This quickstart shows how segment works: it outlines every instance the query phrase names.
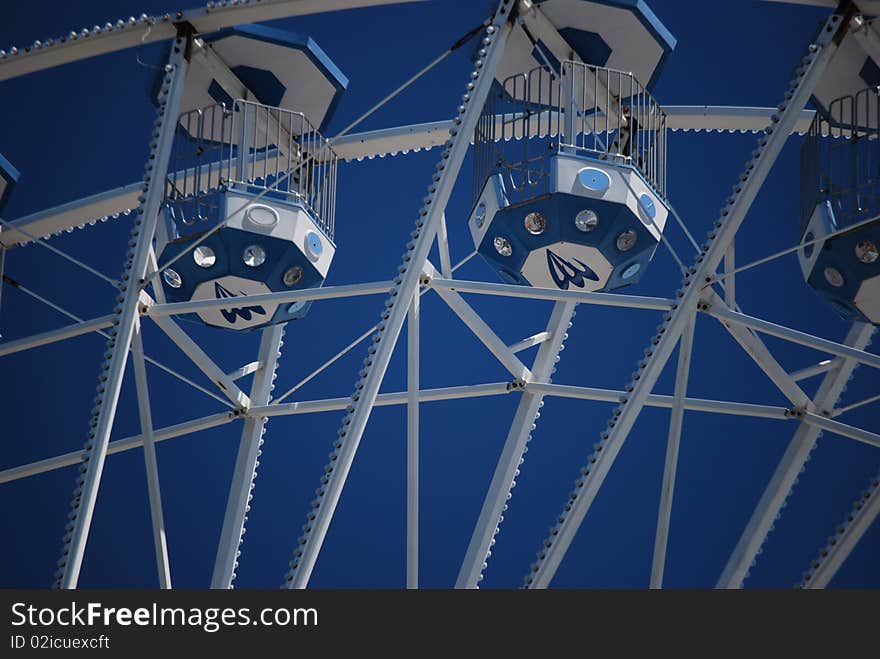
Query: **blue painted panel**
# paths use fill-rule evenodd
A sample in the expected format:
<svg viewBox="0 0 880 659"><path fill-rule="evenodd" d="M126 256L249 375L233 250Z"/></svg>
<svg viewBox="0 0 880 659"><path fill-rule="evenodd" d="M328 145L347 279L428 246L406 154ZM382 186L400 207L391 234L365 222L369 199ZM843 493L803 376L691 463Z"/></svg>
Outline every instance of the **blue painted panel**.
<svg viewBox="0 0 880 659"><path fill-rule="evenodd" d="M611 48L599 33L573 28L564 28L558 31L560 34L573 48L578 54L583 62L599 66L606 66L612 52Z"/></svg>
<svg viewBox="0 0 880 659"><path fill-rule="evenodd" d="M869 264L861 262L855 255L855 247L860 241L869 240L880 246L880 221L837 236L820 245L820 253L806 282L826 299L840 316L846 320L854 320L870 322L854 305L855 297L862 283L867 279L880 274L880 260ZM832 267L838 270L843 276L844 281L842 286L836 287L827 282L824 272L826 267Z"/></svg>
<svg viewBox="0 0 880 659"><path fill-rule="evenodd" d="M866 57L864 64L859 73L860 78L866 83L866 86L875 88L880 86L880 67L875 63L871 57Z"/></svg>
<svg viewBox="0 0 880 659"><path fill-rule="evenodd" d="M212 80L208 90L208 95L218 103L226 104L225 105L227 109L235 109L234 100L222 87L216 80Z"/></svg>
<svg viewBox="0 0 880 659"><path fill-rule="evenodd" d="M658 242L642 223L625 205L563 193L552 193L518 205L500 210L491 221L491 225L477 251L506 282L524 285L529 283L519 274L530 252L558 241L596 247L615 268L602 291L609 291L638 282L644 274ZM578 230L573 222L577 212L590 208L599 216L599 223L595 230L586 233ZM531 212L540 212L547 220L547 227L541 235L532 235L523 224L524 216ZM621 252L616 246L617 235L628 229L634 230L637 235L636 247L626 252ZM510 257L501 256L494 248L494 238L501 235L510 241L513 251ZM637 263L637 271L627 280L621 275Z"/></svg>
<svg viewBox="0 0 880 659"><path fill-rule="evenodd" d="M276 107L281 105L282 100L287 88L282 84L275 74L268 70L255 68L249 66L242 65L231 68L232 72L250 89L262 104Z"/></svg>
<svg viewBox="0 0 880 659"><path fill-rule="evenodd" d="M273 292L297 290L320 287L324 281L312 263L297 246L287 241L224 226L201 243L214 251L217 260L210 268L203 268L197 265L190 255L182 257L172 267L181 277L183 284L178 290L171 287L162 279L166 299L170 302L190 301L198 284L229 275L263 282ZM289 309L290 304L283 304L278 307L273 317L263 324L249 329L258 329L267 325L304 317L311 305L307 304L291 313ZM168 243L159 256L159 262L166 262L188 248L198 236L193 235ZM249 267L242 261L242 252L249 244L258 244L266 250L267 255L265 263L257 267ZM294 288L286 286L282 280L285 270L295 266L303 268L303 280ZM195 314L185 314L181 318L200 323L204 322Z"/></svg>

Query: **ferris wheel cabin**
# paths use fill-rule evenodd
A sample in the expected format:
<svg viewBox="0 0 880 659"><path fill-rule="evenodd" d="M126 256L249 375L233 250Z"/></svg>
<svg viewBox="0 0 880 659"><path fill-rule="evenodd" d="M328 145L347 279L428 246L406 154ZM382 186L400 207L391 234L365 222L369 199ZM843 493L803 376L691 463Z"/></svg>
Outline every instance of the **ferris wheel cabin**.
<svg viewBox="0 0 880 659"><path fill-rule="evenodd" d="M532 286L607 292L637 282L643 275L662 236L669 210L666 198L666 115L649 91L676 41L643 2L586 2L579 0L548 0L539 4L543 13L524 13L513 33L474 136L475 192L469 226L477 251L507 282Z"/></svg>
<svg viewBox="0 0 880 659"><path fill-rule="evenodd" d="M312 39L258 26L241 26L206 37L193 57L175 137L156 242L159 265L167 264L162 273L162 287L169 302L230 298L229 308L214 308L182 316L214 326L247 331L304 317L311 301L235 305L235 297L320 287L325 279L335 252L334 236L337 157L322 133L348 81Z"/></svg>
<svg viewBox="0 0 880 659"><path fill-rule="evenodd" d="M864 44L865 31L856 29L844 39L814 96L817 111L801 149L801 217L799 261L804 278L846 320L880 323L880 155L880 68L871 54L871 44Z"/></svg>

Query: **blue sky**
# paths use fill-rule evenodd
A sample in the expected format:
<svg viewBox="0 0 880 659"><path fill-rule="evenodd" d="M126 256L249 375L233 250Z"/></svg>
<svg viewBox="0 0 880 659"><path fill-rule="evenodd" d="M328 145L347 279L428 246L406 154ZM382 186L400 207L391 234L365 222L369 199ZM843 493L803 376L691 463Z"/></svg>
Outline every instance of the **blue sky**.
<svg viewBox="0 0 880 659"><path fill-rule="evenodd" d="M21 181L5 211L5 220L134 181L142 171L154 111L147 97L160 49L150 45L0 83L0 151L22 171ZM746 0L706 3L683 0L651 0L650 6L679 41L653 91L662 104L776 105L825 10ZM666 574L670 587L712 587L793 431L794 423L688 413L685 418ZM452 585L518 400L512 396L427 404L422 407L421 578L427 588ZM368 9L278 21L273 25L312 36L351 81L327 133L336 133L486 17L490 3L460 0ZM403 587L405 575L405 408L375 409L312 579L313 587ZM644 410L559 571L555 586L644 588L648 584L669 412ZM0 360L0 411L3 415L0 469L79 449L84 441L104 340L92 334ZM236 586L273 587L280 585L341 416L333 412L273 419L269 424ZM548 398L484 581L486 587L517 587L612 409L609 404ZM385 280L393 275L439 153L435 151L341 165L337 219L337 252L327 284ZM173 582L182 588L208 586L241 428L234 423L157 446ZM880 452L850 440L825 435L745 585L773 589L794 584L880 464ZM80 584L87 587L155 587L156 582L142 452L131 451L108 458ZM73 467L0 486L0 522L8 538L0 551L0 585L42 587L50 585L74 479ZM655 312L580 306L554 382L614 389L624 386L660 319ZM754 135L672 133L669 138L668 197L699 240L705 234L754 146ZM288 326L276 393L287 389L377 321L383 299L379 296L316 303L307 317ZM738 278L739 301L746 312L840 341L848 328L804 283L793 255ZM506 372L435 295L423 297L422 384L425 388L508 380ZM689 395L775 405L784 400L715 320L698 318ZM737 240L737 258L743 263L795 244L799 222L799 139L792 139L775 166ZM130 15L162 13L175 8L164 0L92 0L86 3L52 2L39 14L21 4L3 13L0 46L21 45ZM87 319L112 309L112 288L36 245L8 253L6 274ZM470 69L464 48L360 126L365 130L452 117ZM129 229L123 218L54 239L53 243L111 276L118 276ZM154 423L158 428L223 410L216 401L151 368ZM510 344L545 327L551 304L476 296L469 301ZM0 332L7 341L67 324L62 316L8 287L3 291ZM228 372L254 359L259 336L183 325ZM880 587L880 527L874 524L831 585L841 587ZM365 350L360 346L294 396L295 401L350 395ZM447 212L454 262L473 250L466 224L472 190L468 158ZM634 294L669 296L679 285L675 263L661 248ZM203 383L200 375L163 335L146 324L146 353ZM133 381L125 380L113 438L139 432ZM802 368L822 356L769 338L767 343L787 369ZM844 397L854 402L876 392L876 371L858 370ZM405 389L405 349L396 351L381 391ZM476 258L458 273L462 278L496 281L494 272ZM876 405L848 416L847 422L877 431ZM671 366L655 388L658 393L672 393ZM686 254L680 231L670 229L670 240Z"/></svg>

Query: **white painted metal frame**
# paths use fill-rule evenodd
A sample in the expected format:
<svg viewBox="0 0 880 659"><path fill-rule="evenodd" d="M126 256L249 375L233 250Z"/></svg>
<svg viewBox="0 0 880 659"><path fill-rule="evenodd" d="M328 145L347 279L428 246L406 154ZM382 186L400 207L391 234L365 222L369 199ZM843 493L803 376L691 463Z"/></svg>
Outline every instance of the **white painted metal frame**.
<svg viewBox="0 0 880 659"><path fill-rule="evenodd" d="M406 585L408 589L417 589L419 585L419 402L420 356L420 296L417 291L411 298L407 319L407 491L406 542Z"/></svg>
<svg viewBox="0 0 880 659"><path fill-rule="evenodd" d="M250 506L267 418L251 414L245 420L233 475L211 581L211 589L227 589L232 587L236 575L235 571L238 565L239 550L245 530L246 516ZM258 356L259 368L251 385L250 402L254 405L267 405L270 399L283 340L285 324L280 324L266 328L262 332Z"/></svg>
<svg viewBox="0 0 880 659"><path fill-rule="evenodd" d="M510 32L510 0L501 0L483 41L483 54L473 73L466 96L444 152L418 221L414 239L408 245L399 277L388 301L367 360L367 367L352 398L351 408L339 432L340 439L334 446L333 460L328 467L330 474L325 478L309 513L306 533L300 540L284 584L290 588L303 588L307 585L370 414L413 295L417 294L423 268L469 145L469 140L481 112Z"/></svg>
<svg viewBox="0 0 880 659"><path fill-rule="evenodd" d="M160 118L157 122L158 136L151 149L151 159L147 165L147 174L142 205L138 210L140 226L136 225L135 246L125 265L125 287L118 313L115 334L109 341L107 357L99 385L99 400L86 447L89 457L84 474L79 480L74 496L72 518L63 544L57 585L65 589L76 588L88 537L124 373L137 317L141 291L140 282L145 277L149 263L149 254L165 187L157 182L164 180L167 168L187 71L186 51L187 39L178 36L172 47L165 82L160 92Z"/></svg>
<svg viewBox="0 0 880 659"><path fill-rule="evenodd" d="M751 566L792 490L800 472L805 466L820 434L820 428L801 422L789 444L732 553L717 583L718 588L741 588ZM814 406L821 410L829 409L834 406L857 365L854 360L845 360L826 374L814 399ZM866 324L854 324L845 341L847 345L860 349L866 346L874 332L874 327Z"/></svg>
<svg viewBox="0 0 880 659"><path fill-rule="evenodd" d="M242 418L245 422L211 585L215 588L232 587L266 420L270 417L346 409L350 412L336 445L339 457L308 520L310 527L288 574L287 587L306 587L373 405L407 405L407 588L418 588L418 471L419 405L423 402L518 392L522 395L455 586L473 588L479 583L545 395L622 403L603 436L603 445L584 469L562 518L549 537L527 586L547 587L643 405L672 408L650 587L661 587L684 410L780 419L800 419L799 428L718 583L724 587L739 587L822 429L879 447L880 435L830 419L846 381L859 362L880 369L880 357L864 351L874 328L856 323L843 345L743 314L736 305L733 276L727 278L724 299L696 283L709 281L723 258L726 272L735 272L733 238L787 136L812 116L801 108L836 46L826 33L805 59L792 88L762 138L746 175L723 212L714 236L687 275L676 300L638 296L588 293L452 280L444 210L511 25L497 14L473 85L469 85L469 106L455 121L375 132L375 143L428 138L433 147L452 133L433 183L397 280L249 297L254 303L334 298L392 292L369 355L365 376L353 397L289 403L269 403L284 327L264 329L258 361L226 374L168 316L222 306L223 301L158 304L129 286L118 317L108 316L14 341L0 347L0 356L117 325L107 381L111 398L117 398L129 342L132 350L142 431L139 436L108 442L116 401L105 398L97 418L97 439L85 466L84 511L73 523L70 555L60 585L75 587L105 456L143 445L145 451L154 538L160 586L171 587L154 443ZM549 383L577 303L666 311L665 322L634 382L622 392ZM515 377L513 382L419 390L419 285L433 289ZM150 316L221 389L238 409L153 431L138 316ZM696 310L716 317L784 394L795 408L686 397ZM507 347L459 292L552 300L556 301L547 330ZM876 478L865 504L812 572L809 587L825 586L879 511ZM792 374L784 370L753 329L837 356ZM28 224L53 232L87 209L110 208L138 192L132 186L77 202ZM408 375L406 392L377 393L405 319L407 323ZM770 116L765 109L704 108L703 121L763 127ZM0 472L0 484L82 462L83 451L79 451ZM178 57L152 175L167 165L168 117L178 101L185 63ZM674 396L650 393L676 344L680 346ZM17 69L0 59L0 79L65 61L56 57L22 58ZM149 271L151 225L142 231L134 256L134 272ZM264 0L269 11L317 11L312 0ZM816 397L811 401L796 382L826 372ZM142 208L155 225L155 186L142 197ZM515 354L538 344L541 347L530 371ZM233 381L253 371L259 365L249 397ZM426 259L435 237L438 242L442 278ZM325 11L348 5L383 4L382 0L331 1ZM108 38L97 47L78 49L86 57L121 41ZM679 113L696 127L700 108ZM357 134L339 141L357 152ZM829 30L839 30L840 17L830 18Z"/></svg>
<svg viewBox="0 0 880 659"><path fill-rule="evenodd" d="M880 513L880 473L872 479L867 488L856 502L852 511L829 539L828 544L821 550L817 559L811 564L810 569L805 573L800 588L809 589L825 588L833 578L841 566Z"/></svg>
<svg viewBox="0 0 880 659"><path fill-rule="evenodd" d="M695 314L688 319L679 344L679 352L674 393L674 400L670 419L659 508L650 582L650 588L657 589L662 587L666 558L670 522L684 411L684 402L688 383L695 327Z"/></svg>
<svg viewBox="0 0 880 659"><path fill-rule="evenodd" d="M501 523L503 513L507 507L507 502L515 485L524 454L540 409L543 405L543 394L538 391L528 391L523 393L512 421L509 432L500 456L456 581L456 588L477 588L480 581ZM576 303L557 301L554 306L546 331L551 338L542 343L534 362L531 382L549 383L575 311Z"/></svg>
<svg viewBox="0 0 880 659"><path fill-rule="evenodd" d="M10 248L31 242L35 238L47 238L70 230L129 213L137 204L141 184L137 182L76 200L17 219L6 227L0 227L0 244ZM435 122L401 126L341 136L333 140L333 150L341 160L354 161L431 149L443 145L448 138L454 122L445 120ZM705 106L664 106L670 130L705 132L719 131L740 132L757 132L769 125L775 110L771 108L748 108ZM813 111L804 110L793 129L794 133L805 133L814 117ZM444 231L446 223L441 223L439 234L441 247L440 263L444 278L451 278L443 263L449 252L442 247L447 243ZM177 172L177 178L194 177L195 171ZM264 156L256 155L257 161Z"/></svg>
<svg viewBox="0 0 880 659"><path fill-rule="evenodd" d="M171 589L171 577L163 513L153 426L150 405L149 391L145 364L140 322L137 320L132 340L132 359L138 400L139 416L142 436L149 495L152 529L160 589Z"/></svg>
<svg viewBox="0 0 880 659"><path fill-rule="evenodd" d="M238 407L247 409L250 405L250 399L235 383L233 379L225 373L179 325L168 317L162 316L157 316L152 318L156 324L189 358L221 391L230 401Z"/></svg>
<svg viewBox="0 0 880 659"><path fill-rule="evenodd" d="M649 357L640 364L638 377L628 386L617 415L610 420L598 449L587 463L575 487L539 553L539 558L526 578L526 587L543 588L549 585L555 573L611 467L684 329L687 319L701 301L701 289L694 282L703 282L712 276L734 238L747 212L797 121L815 86L837 48L834 38L841 30L842 16L833 14L804 58L772 124L758 140L758 148L734 194L723 210L704 252L687 274L676 307L667 317L649 348Z"/></svg>

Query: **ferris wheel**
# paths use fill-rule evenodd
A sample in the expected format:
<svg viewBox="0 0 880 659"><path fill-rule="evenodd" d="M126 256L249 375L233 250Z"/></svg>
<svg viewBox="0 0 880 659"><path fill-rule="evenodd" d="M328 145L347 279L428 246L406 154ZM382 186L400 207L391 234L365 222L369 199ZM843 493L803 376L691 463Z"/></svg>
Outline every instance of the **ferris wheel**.
<svg viewBox="0 0 880 659"><path fill-rule="evenodd" d="M216 427L238 428L239 438L212 558L211 588L232 588L249 548L244 536L253 510L291 505L259 495L265 433L284 418L341 411L327 464L314 477L318 490L302 512L302 534L290 530L289 563L276 571L284 588L307 588L347 493L371 420L382 407L405 411L404 584L417 589L425 529L420 520L426 405L501 398L512 401L510 414L487 421L502 434L486 479L465 489L481 492L470 513L455 516L469 538L448 587L478 588L490 569L506 516L514 514L545 402L568 400L567 411L596 402L613 404L604 426L589 427L577 415L561 422L578 434L578 465L554 466L573 486L557 508L539 510L550 530L533 540L537 558L510 587L551 588L579 534L588 533L591 511L641 417L662 409L662 450L646 454L663 480L650 502L650 578L643 586L662 588L670 552L681 449L695 412L719 425L741 416L785 434L744 522L729 520L735 538L714 587L742 588L824 433L840 442L880 447L880 428L868 412L877 402L879 356L868 348L880 317L880 25L874 27L878 1L802 2L828 8L774 108L667 105L653 93L677 41L646 3L599 0L499 0L482 23L340 131L328 131L350 81L314 39L260 23L352 8L366 13L401 0L220 0L199 9L119 21L0 53L0 82L113 52L167 43L152 92L156 111L142 180L15 219L0 218L3 312L31 298L68 317L73 323L20 336L1 326L0 360L18 359L95 332L107 338L83 448L1 468L2 488L58 471L77 474L62 536L54 587L77 588L98 503L115 454L142 452L158 584L172 587L172 564L157 444ZM379 240L404 244L400 260L382 265L386 279L337 281L333 270L358 259L340 236L367 199L344 206L347 173L380 157L407 158L422 150L437 158L409 234L385 227ZM668 174L676 169L674 131L753 133L757 144L704 239L695 237L697 224L677 212ZM356 132L361 123L460 49L474 54L451 119ZM742 262L750 209L787 143L800 141L800 217L774 223L788 247ZM873 473L860 490L841 474L853 506L839 511L830 538L800 570L799 587L820 589L830 583L880 513L880 460L871 452ZM505 377L473 384L467 363L450 365L466 379L426 389L423 365L441 348L427 311L457 319ZM115 288L113 307L85 319L17 274L17 264L51 258ZM695 340L704 325L763 382L723 400L694 392L697 365L721 358L701 355ZM784 299L791 292L736 285L749 272L788 267L820 313L847 325L844 336L821 335L822 322L788 326L782 303L768 311L763 295ZM628 333L633 313L660 321L638 354L603 356L635 367L630 380L617 390L590 378L597 370L575 344L589 338L591 351L609 351L615 334ZM87 234L108 219L130 231L119 278L110 277L54 237L71 232ZM178 419L165 427L157 424L155 368L182 382L193 397L211 397L212 413ZM290 397L355 350L365 354L353 391L315 399ZM287 386L286 355L311 351L329 324L344 324L346 331L365 329ZM188 366L174 369L144 349L143 331L159 331ZM120 437L120 402L126 378L136 395L136 434ZM0 155L0 214L20 177L32 175ZM336 311L335 302L377 295L386 298L378 315ZM481 312L480 298L535 305L528 311ZM397 354L406 385L399 391L381 390ZM465 196L466 217L447 218L454 191ZM662 291L651 273L665 267L680 283ZM231 371L212 350L220 345L242 365ZM504 337L534 321L539 330L514 342ZM468 435L468 424L449 420L448 436ZM773 398L753 402L770 385ZM61 435L78 432L66 419Z"/></svg>

